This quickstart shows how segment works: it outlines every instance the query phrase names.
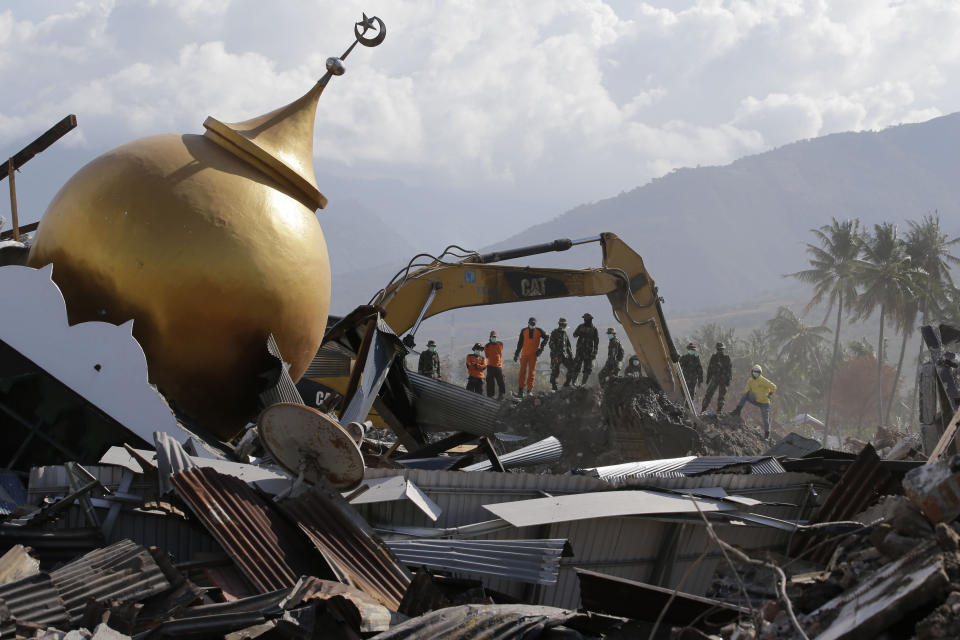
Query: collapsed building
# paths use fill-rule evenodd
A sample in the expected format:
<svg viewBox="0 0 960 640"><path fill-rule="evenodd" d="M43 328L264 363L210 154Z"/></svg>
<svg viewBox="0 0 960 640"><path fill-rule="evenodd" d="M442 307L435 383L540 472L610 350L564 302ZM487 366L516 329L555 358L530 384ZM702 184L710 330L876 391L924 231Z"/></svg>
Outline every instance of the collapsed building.
<svg viewBox="0 0 960 640"><path fill-rule="evenodd" d="M260 638L867 638L887 629L894 637L949 638L960 631L960 462L955 458L960 399L955 380L957 328L924 327L930 355L921 392L922 440L884 430L852 452L824 448L819 441L786 432L774 443L737 417L697 416L679 370L656 287L638 255L612 234L491 254L443 254L421 266L412 261L369 305L329 319L329 265L314 210L326 204L311 170L313 118L320 95L356 45L377 46L386 35L382 21L366 17L355 25L355 42L301 100L237 125L208 118L204 136L167 136L134 141L93 161L61 189L32 239L15 221L15 238L0 248L0 436L6 458L0 478L0 637ZM642 362L645 376L499 402L403 368L422 319L450 308L567 295L606 295ZM593 270L534 269L493 264L590 241L603 247L603 267Z"/></svg>

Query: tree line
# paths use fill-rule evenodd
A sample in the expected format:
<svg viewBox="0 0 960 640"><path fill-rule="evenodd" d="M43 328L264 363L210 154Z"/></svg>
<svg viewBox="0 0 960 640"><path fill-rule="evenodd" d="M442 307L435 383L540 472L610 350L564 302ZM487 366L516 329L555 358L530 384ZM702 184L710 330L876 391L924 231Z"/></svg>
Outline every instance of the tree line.
<svg viewBox="0 0 960 640"><path fill-rule="evenodd" d="M736 372L749 370L753 363L761 364L778 385L777 417L780 421L805 412L821 415L829 434L843 427L861 429L875 419L874 425L890 424L892 415L912 423L916 404L916 383L908 402L897 402L908 342L921 324L960 323L960 294L950 271L960 260L953 252L960 237L951 238L942 230L939 215L930 214L917 221L910 220L903 232L896 223L884 222L867 229L859 220L836 220L811 231L815 241L807 244L809 268L788 275L812 286L814 292L804 311L804 317L815 307L826 307L822 322L813 326L784 306L764 326L739 339L734 330L708 323L689 337L708 352L718 340L728 343ZM842 346L840 336L844 321L861 322L874 317L880 322L874 347L865 337ZM895 367L888 364L887 341L899 335L899 352ZM894 335L885 334L889 326Z"/></svg>

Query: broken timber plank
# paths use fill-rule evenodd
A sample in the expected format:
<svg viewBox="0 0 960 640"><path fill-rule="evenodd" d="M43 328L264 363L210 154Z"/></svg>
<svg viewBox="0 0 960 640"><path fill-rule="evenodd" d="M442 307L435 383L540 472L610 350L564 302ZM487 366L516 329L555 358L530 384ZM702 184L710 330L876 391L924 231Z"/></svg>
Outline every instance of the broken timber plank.
<svg viewBox="0 0 960 640"><path fill-rule="evenodd" d="M864 579L855 587L841 594L800 621L810 637L819 640L865 640L870 639L938 596L950 582L945 572L943 558L932 543L928 543L894 563L884 566Z"/></svg>
<svg viewBox="0 0 960 640"><path fill-rule="evenodd" d="M960 409L958 409L934 449L928 457L927 464L935 462L944 454L953 442L957 434L958 428L960 425Z"/></svg>
<svg viewBox="0 0 960 640"><path fill-rule="evenodd" d="M10 158L9 161L12 165L12 170L17 170L37 154L45 150L64 135L77 126L77 119L75 115L71 114L64 118ZM8 176L5 172L0 172L0 182Z"/></svg>

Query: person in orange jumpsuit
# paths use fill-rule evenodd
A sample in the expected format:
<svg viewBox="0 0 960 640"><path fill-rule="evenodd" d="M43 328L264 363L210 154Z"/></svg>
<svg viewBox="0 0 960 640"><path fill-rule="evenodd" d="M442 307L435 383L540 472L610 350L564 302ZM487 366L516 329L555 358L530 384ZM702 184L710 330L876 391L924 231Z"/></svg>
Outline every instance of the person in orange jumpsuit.
<svg viewBox="0 0 960 640"><path fill-rule="evenodd" d="M483 392L484 369L486 368L486 360L483 355L483 346L479 343L475 343L473 347L472 353L467 355L466 360L466 365L468 373L467 390L482 394Z"/></svg>
<svg viewBox="0 0 960 640"><path fill-rule="evenodd" d="M546 332L536 326L536 319L532 316L528 321L528 326L521 331L514 357L514 361L520 361L520 367L518 385L518 397L522 397L525 386L528 393L532 391L534 384L536 363L538 358L547 344L549 339Z"/></svg>
<svg viewBox="0 0 960 640"><path fill-rule="evenodd" d="M498 399L502 398L505 392L505 384L502 369L502 363L503 343L498 340L496 331L490 331L489 341L484 348L484 354L487 360L486 377L486 392L488 397L494 397L495 392L495 388L498 388Z"/></svg>

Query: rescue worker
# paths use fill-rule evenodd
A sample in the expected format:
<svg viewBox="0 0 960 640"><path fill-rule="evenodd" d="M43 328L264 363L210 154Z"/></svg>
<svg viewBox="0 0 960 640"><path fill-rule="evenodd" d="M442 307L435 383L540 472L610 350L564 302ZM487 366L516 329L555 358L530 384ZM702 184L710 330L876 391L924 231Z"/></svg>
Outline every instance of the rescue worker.
<svg viewBox="0 0 960 640"><path fill-rule="evenodd" d="M575 381L582 367L583 371L582 384L585 384L592 370L593 361L596 357L599 345L599 337L597 329L592 325L592 314L586 313L582 316L584 321L576 328L573 335L577 340L575 355L572 368L568 369L568 373L564 386L568 386Z"/></svg>
<svg viewBox="0 0 960 640"><path fill-rule="evenodd" d="M687 385L691 399L694 397L695 388L703 382L703 372L702 363L697 352L697 346L695 342L690 342L687 346L687 352L679 359L679 365Z"/></svg>
<svg viewBox="0 0 960 640"><path fill-rule="evenodd" d="M637 355L633 355L629 360L628 364L623 373L624 377L638 378L642 376L642 372L640 360Z"/></svg>
<svg viewBox="0 0 960 640"><path fill-rule="evenodd" d="M440 360L437 351L437 346L435 340L429 340L427 344L427 349L420 354L418 365L418 373L434 378L439 380L441 376L440 371Z"/></svg>
<svg viewBox="0 0 960 640"><path fill-rule="evenodd" d="M748 402L753 405L759 407L763 422L764 434L768 439L770 435L770 404L774 393L777 387L773 382L763 376L761 366L757 364L752 368L750 377L747 382L744 393L732 414L739 416L744 405Z"/></svg>
<svg viewBox="0 0 960 640"><path fill-rule="evenodd" d="M522 397L525 386L528 393L532 391L534 384L536 363L543 350L547 346L548 338L546 332L536 326L536 321L535 317L530 317L526 328L521 330L514 357L515 362L520 361L520 367L518 385L518 397Z"/></svg>
<svg viewBox="0 0 960 640"><path fill-rule="evenodd" d="M618 376L620 363L624 357L624 351L613 327L607 328L608 346L608 354L606 362L598 375L599 384L603 385L609 378Z"/></svg>
<svg viewBox="0 0 960 640"><path fill-rule="evenodd" d="M718 391L717 402L717 414L722 413L726 391L732 379L732 365L730 357L725 352L725 344L719 341L716 345L716 351L711 357L708 364L706 380L706 389L701 409L701 413L705 412L710 403L714 391Z"/></svg>
<svg viewBox="0 0 960 640"><path fill-rule="evenodd" d="M566 332L567 322L565 318L559 318L558 327L551 332L549 339L551 370L550 382L553 391L557 391L557 381L560 371L561 364L567 369L567 375L569 378L569 372L573 359L571 342Z"/></svg>
<svg viewBox="0 0 960 640"><path fill-rule="evenodd" d="M489 341L484 347L484 353L487 362L486 369L486 393L488 397L494 397L495 387L498 387L497 399L502 398L505 392L505 384L503 375L502 364L503 343L499 341L496 331L491 331L489 335Z"/></svg>
<svg viewBox="0 0 960 640"><path fill-rule="evenodd" d="M484 347L479 343L475 343L473 347L472 353L466 356L466 365L468 373L467 390L482 394L483 390L484 371L486 367L486 360L483 355Z"/></svg>

